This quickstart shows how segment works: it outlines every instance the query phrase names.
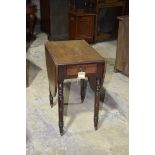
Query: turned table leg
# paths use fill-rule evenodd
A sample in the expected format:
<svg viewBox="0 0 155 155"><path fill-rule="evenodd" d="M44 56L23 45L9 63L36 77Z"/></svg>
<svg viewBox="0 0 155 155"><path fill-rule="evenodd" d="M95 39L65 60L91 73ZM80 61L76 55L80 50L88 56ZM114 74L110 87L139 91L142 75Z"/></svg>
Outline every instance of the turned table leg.
<svg viewBox="0 0 155 155"><path fill-rule="evenodd" d="M63 135L63 103L64 105L63 100L63 82L58 82L58 105L59 119L59 128L61 136Z"/></svg>
<svg viewBox="0 0 155 155"><path fill-rule="evenodd" d="M51 109L53 106L53 97L49 88L49 97Z"/></svg>
<svg viewBox="0 0 155 155"><path fill-rule="evenodd" d="M81 79L80 82L81 80L81 102L83 102L86 94L86 83L85 79Z"/></svg>
<svg viewBox="0 0 155 155"><path fill-rule="evenodd" d="M100 92L100 80L98 77L96 80L96 84L95 97L94 111L94 127L96 131L98 128L98 122L99 108Z"/></svg>

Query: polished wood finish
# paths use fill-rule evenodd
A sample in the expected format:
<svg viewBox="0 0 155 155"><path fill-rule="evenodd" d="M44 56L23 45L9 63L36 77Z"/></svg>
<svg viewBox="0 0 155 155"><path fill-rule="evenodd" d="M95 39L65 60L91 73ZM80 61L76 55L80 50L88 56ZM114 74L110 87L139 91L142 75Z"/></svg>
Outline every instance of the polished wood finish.
<svg viewBox="0 0 155 155"><path fill-rule="evenodd" d="M119 27L118 34L117 47L116 56L115 67L115 71L119 71L128 76L129 76L129 17L127 16L120 16L122 17L118 17L119 21Z"/></svg>
<svg viewBox="0 0 155 155"><path fill-rule="evenodd" d="M71 11L69 14L69 38L72 39L83 39L90 43L94 42L94 30L95 18L95 14L90 13L82 12Z"/></svg>
<svg viewBox="0 0 155 155"><path fill-rule="evenodd" d="M57 88L57 84L56 86L57 80L57 73L58 75L57 71L56 66L52 58L49 53L49 52L44 53L46 54L46 63L48 67L47 68L48 77L49 81L49 90L51 94L52 97L56 96ZM54 75L56 76L53 76Z"/></svg>
<svg viewBox="0 0 155 155"><path fill-rule="evenodd" d="M99 62L103 62L103 58L86 42L87 41L82 40L71 40L67 41L55 41L47 42L46 45L47 50L48 48L49 54L52 57L55 64L60 65L80 65L83 63L85 65L82 67L88 66L88 64L94 64L91 62L95 61Z"/></svg>
<svg viewBox="0 0 155 155"><path fill-rule="evenodd" d="M87 41L89 43L93 43L94 41L95 19L95 15L92 9L92 0L70 0L70 4L69 21L69 38L71 39L75 39L75 40L79 39L83 39Z"/></svg>
<svg viewBox="0 0 155 155"><path fill-rule="evenodd" d="M66 79L77 78L78 72L82 70L82 71L86 73L86 77L93 77L96 81L95 101L94 112L94 126L97 130L98 122L99 104L100 88L102 85L105 72L105 61L103 57L102 57L91 47L89 45L86 41L82 40L74 40L72 41L55 41L47 42L45 46L46 56L47 71L49 83L49 86L52 97L56 96L57 87L58 85L58 98L59 124L60 134L63 135L63 103L64 105L63 98L63 81ZM86 84L84 79L82 79L81 82L81 99L82 103L85 97L85 90Z"/></svg>

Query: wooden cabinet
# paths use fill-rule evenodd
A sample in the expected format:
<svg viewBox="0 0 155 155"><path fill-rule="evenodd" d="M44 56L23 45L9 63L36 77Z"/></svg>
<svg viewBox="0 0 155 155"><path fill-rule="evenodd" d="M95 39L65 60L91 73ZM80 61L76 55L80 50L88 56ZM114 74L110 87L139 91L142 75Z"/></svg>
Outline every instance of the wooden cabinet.
<svg viewBox="0 0 155 155"><path fill-rule="evenodd" d="M94 42L95 22L95 18L96 14L93 13L93 5L92 0L70 0L70 4L69 21L69 39L81 39L85 40L89 43L90 43Z"/></svg>
<svg viewBox="0 0 155 155"><path fill-rule="evenodd" d="M90 43L94 41L94 28L95 14L86 13L82 12L70 12L69 15L69 38L72 39L83 39Z"/></svg>
<svg viewBox="0 0 155 155"><path fill-rule="evenodd" d="M127 16L120 16L122 17L118 17L119 21L119 25L118 36L117 45L116 58L115 67L115 71L119 71L129 76L129 17Z"/></svg>
<svg viewBox="0 0 155 155"><path fill-rule="evenodd" d="M118 24L117 17L118 16L124 15L126 12L125 13L126 0L94 0L95 2L94 4L95 8L94 8L96 15L96 23L95 36L95 40L96 42L109 40L114 39L118 38L117 37Z"/></svg>

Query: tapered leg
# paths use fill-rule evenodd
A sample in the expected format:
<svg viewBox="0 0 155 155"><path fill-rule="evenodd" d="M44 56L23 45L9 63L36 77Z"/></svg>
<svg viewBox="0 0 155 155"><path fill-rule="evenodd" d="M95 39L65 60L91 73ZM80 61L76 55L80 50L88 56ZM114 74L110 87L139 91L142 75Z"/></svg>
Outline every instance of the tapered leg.
<svg viewBox="0 0 155 155"><path fill-rule="evenodd" d="M86 83L85 79L81 79L81 102L83 102L86 94Z"/></svg>
<svg viewBox="0 0 155 155"><path fill-rule="evenodd" d="M63 103L64 105L63 100L63 82L58 82L58 105L59 119L59 128L61 136L63 135Z"/></svg>
<svg viewBox="0 0 155 155"><path fill-rule="evenodd" d="M97 78L96 80L96 84L95 97L94 111L94 127L96 131L98 128L98 122L99 108L100 92L100 79Z"/></svg>
<svg viewBox="0 0 155 155"><path fill-rule="evenodd" d="M50 91L50 88L49 90L49 94L50 106L53 107L53 97Z"/></svg>

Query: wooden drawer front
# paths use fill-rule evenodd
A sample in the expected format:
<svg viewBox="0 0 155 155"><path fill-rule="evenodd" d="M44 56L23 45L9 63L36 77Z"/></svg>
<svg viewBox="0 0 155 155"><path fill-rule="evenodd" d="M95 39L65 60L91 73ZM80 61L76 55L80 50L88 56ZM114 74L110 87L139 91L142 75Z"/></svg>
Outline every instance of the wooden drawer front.
<svg viewBox="0 0 155 155"><path fill-rule="evenodd" d="M67 66L67 75L76 75L79 73L77 72L83 71L87 74L90 74L98 72L97 71L97 65L95 64L90 64L86 65L77 65Z"/></svg>
<svg viewBox="0 0 155 155"><path fill-rule="evenodd" d="M94 22L94 16L87 16L85 17L79 17L78 20L76 33L78 33L76 35L81 38L85 38L84 39L88 37L93 37Z"/></svg>

